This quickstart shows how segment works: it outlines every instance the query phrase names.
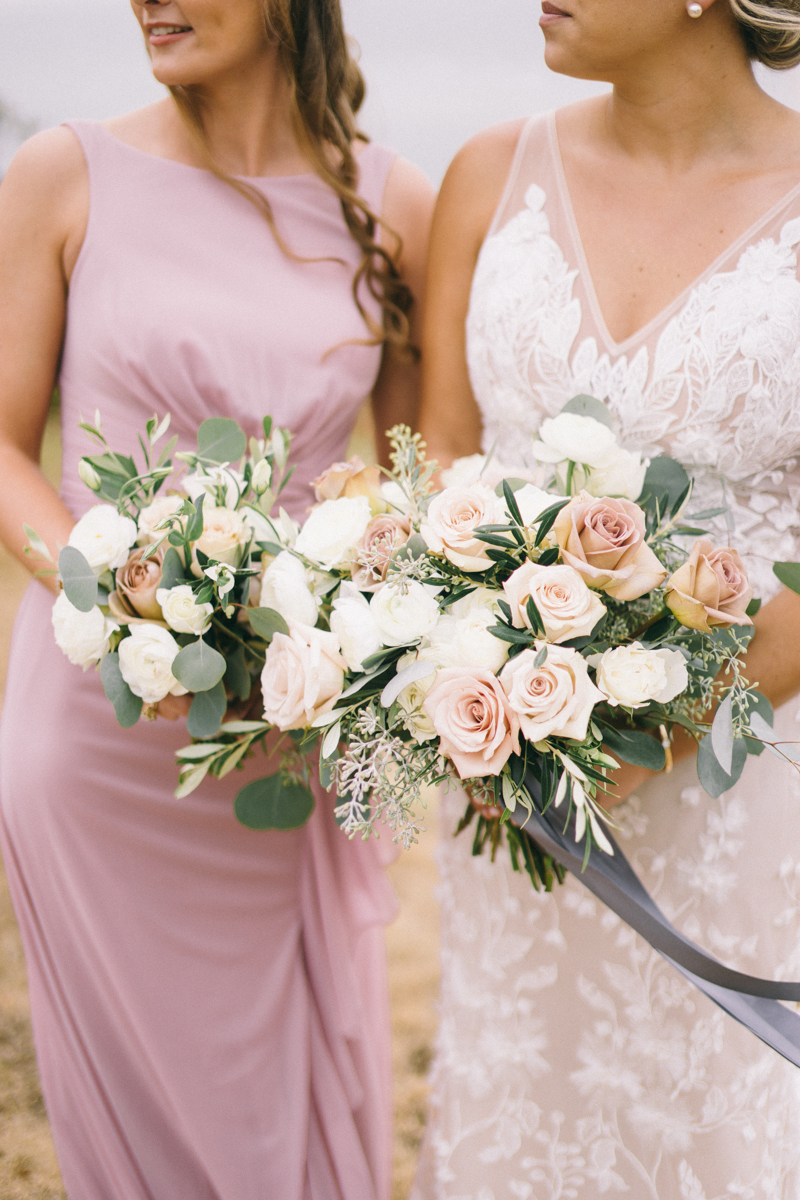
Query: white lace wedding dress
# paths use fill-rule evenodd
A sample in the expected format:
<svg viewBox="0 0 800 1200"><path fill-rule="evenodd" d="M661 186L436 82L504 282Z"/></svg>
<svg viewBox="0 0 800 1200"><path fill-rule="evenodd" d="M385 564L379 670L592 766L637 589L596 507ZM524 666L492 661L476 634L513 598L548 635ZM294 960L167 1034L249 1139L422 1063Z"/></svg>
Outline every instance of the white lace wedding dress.
<svg viewBox="0 0 800 1200"><path fill-rule="evenodd" d="M703 997L573 878L551 896L535 894L527 877L513 874L507 856L472 858L470 833L451 836L466 804L462 793L443 798L443 838L439 851L443 983L429 1125L414 1200L586 1200L626 1193L636 1200L726 1200L800 1197L800 1073ZM800 537L800 185L763 217L662 314L620 346L610 338L594 295L561 166L553 118L531 120L523 133L505 194L476 269L468 324L470 373L484 420L484 443L505 465L521 464L540 421L581 392L607 402L625 446L678 457L697 479L694 511L727 502L730 516L718 519L718 540L744 552L757 593L766 600L778 590L771 561L799 557ZM741 783L715 801L700 788L692 763L683 763L616 810L622 846L655 900L679 928L729 965L764 977L800 979L800 779L767 752L749 762ZM798 700L779 711L775 723L785 738L800 739Z"/></svg>

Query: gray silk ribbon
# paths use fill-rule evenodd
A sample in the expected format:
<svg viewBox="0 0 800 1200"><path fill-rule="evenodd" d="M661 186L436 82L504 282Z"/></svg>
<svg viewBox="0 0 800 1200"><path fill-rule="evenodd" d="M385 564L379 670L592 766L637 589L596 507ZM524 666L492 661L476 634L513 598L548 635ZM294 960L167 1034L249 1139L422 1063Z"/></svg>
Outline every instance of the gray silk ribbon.
<svg viewBox="0 0 800 1200"><path fill-rule="evenodd" d="M574 815L565 830L565 815L551 807L543 814L536 807L542 801L538 781L530 774L524 781L534 803L532 816L519 806L510 819L526 831L538 844L675 967L695 986L725 1011L788 1060L800 1067L800 1015L780 1005L780 1001L800 1002L800 983L764 980L727 968L677 931L655 904L612 837L613 857L594 848L584 871L583 852L574 839Z"/></svg>

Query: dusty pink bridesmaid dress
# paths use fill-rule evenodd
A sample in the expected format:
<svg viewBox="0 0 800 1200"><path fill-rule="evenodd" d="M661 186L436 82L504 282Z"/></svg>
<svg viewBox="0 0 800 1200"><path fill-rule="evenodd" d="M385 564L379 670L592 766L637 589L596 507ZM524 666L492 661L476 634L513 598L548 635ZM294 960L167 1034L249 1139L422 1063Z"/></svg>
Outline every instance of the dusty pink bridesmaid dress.
<svg viewBox="0 0 800 1200"><path fill-rule="evenodd" d="M34 1031L46 1102L70 1200L387 1200L390 1188L390 1073L388 1011L382 929L394 906L375 843L348 842L333 823L331 799L320 791L309 826L292 833L251 832L236 824L231 805L234 792L265 769L260 757L241 774L204 785L187 800L175 800L174 751L186 741L186 725L144 721L128 732L119 728L94 670L83 674L56 650L50 623L51 595L35 582L25 596L15 628L0 746L3 852L27 954ZM263 219L248 202L208 173L131 149L95 123L75 123L91 174L91 211L86 239L72 281L60 382L64 441L64 499L77 517L93 498L78 481L77 464L88 443L75 424L99 408L110 445L134 451L136 432L153 413L170 413L185 448L206 416L229 415L255 434L265 412L293 431L296 473L283 502L296 517L308 508L311 478L342 454L358 410L375 381L380 351L362 344L366 332L349 290L360 251L347 233L337 197L314 175L253 180L268 195L285 242L312 263L293 261L281 252ZM371 144L361 154L361 195L379 212L392 154Z"/></svg>

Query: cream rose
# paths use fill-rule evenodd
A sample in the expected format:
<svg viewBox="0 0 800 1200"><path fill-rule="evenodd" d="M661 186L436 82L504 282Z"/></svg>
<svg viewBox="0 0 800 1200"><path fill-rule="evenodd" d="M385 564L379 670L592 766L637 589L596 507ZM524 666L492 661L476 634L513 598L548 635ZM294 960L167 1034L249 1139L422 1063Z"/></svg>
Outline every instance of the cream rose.
<svg viewBox="0 0 800 1200"><path fill-rule="evenodd" d="M629 601L645 595L663 582L667 572L645 540L646 528L644 511L633 502L623 499L596 499L583 490L561 510L553 526L553 531L565 562L581 573L591 587L604 591L616 600Z"/></svg>
<svg viewBox="0 0 800 1200"><path fill-rule="evenodd" d="M138 531L135 522L130 518L119 514L114 506L104 504L93 506L73 527L67 543L81 552L98 577L107 570L116 570L127 561L129 551L136 541Z"/></svg>
<svg viewBox="0 0 800 1200"><path fill-rule="evenodd" d="M527 609L528 599L532 598L544 624L546 640L557 643L589 635L607 611L597 595L589 588L581 575L570 566L558 565L544 567L534 563L526 563L511 575L503 586L512 614L512 623L517 628L532 628Z"/></svg>
<svg viewBox="0 0 800 1200"><path fill-rule="evenodd" d="M541 644L534 650L526 650L506 664L500 676L500 681L511 705L519 720L522 734L531 742L541 741L551 736L585 740L593 707L606 698L592 682L585 659L574 649L554 646L548 646L546 661L538 668L535 661Z"/></svg>
<svg viewBox="0 0 800 1200"><path fill-rule="evenodd" d="M185 501L184 497L176 495L166 495L157 498L140 512L138 520L138 537L137 541L140 546L145 546L158 541L168 533L168 529L159 528L163 523L171 517L176 516Z"/></svg>
<svg viewBox="0 0 800 1200"><path fill-rule="evenodd" d="M302 528L295 544L296 552L327 570L346 566L354 560L357 548L364 536L372 516L369 500L364 495L325 501L312 510Z"/></svg>
<svg viewBox="0 0 800 1200"><path fill-rule="evenodd" d="M213 605L209 603L196 604L194 590L188 585L179 585L169 589L160 588L157 593L157 601L161 608L164 620L175 632L200 636L210 628Z"/></svg>
<svg viewBox="0 0 800 1200"><path fill-rule="evenodd" d="M424 585L415 580L405 585L390 583L384 584L370 602L370 608L382 643L387 646L404 646L418 641L433 630L439 618L439 606L437 600Z"/></svg>
<svg viewBox="0 0 800 1200"><path fill-rule="evenodd" d="M239 513L227 507L211 507L204 504L203 511L204 532L196 542L194 548L203 552L212 560L234 566L238 564L243 544L249 541L249 528ZM192 570L197 576L201 574L200 568L195 565Z"/></svg>
<svg viewBox="0 0 800 1200"><path fill-rule="evenodd" d="M161 583L163 558L165 551L163 547L143 562L146 546L132 552L124 566L117 569L115 577L116 589L109 595L109 605L115 617L125 622L132 618L158 620L163 616L157 598L157 593Z"/></svg>
<svg viewBox="0 0 800 1200"><path fill-rule="evenodd" d="M267 651L266 661L261 678L265 720L283 730L306 728L318 717L329 711L342 691L346 665L341 655L337 635L289 621L289 635L275 634Z"/></svg>
<svg viewBox="0 0 800 1200"><path fill-rule="evenodd" d="M623 646L604 652L597 664L597 686L612 706L620 705L626 708L639 708L652 701L666 703L685 691L689 682L686 660L681 652L672 648L646 649L637 641L630 646Z"/></svg>
<svg viewBox="0 0 800 1200"><path fill-rule="evenodd" d="M716 627L728 627L733 624L748 625L753 623L745 611L754 595L744 565L738 553L730 548L715 549L709 540L701 538L694 545L690 556L686 563L671 576L667 584L666 603L680 622L687 627L707 632Z"/></svg>
<svg viewBox="0 0 800 1200"><path fill-rule="evenodd" d="M97 605L86 613L77 610L62 591L55 601L52 612L52 624L57 645L73 664L80 666L85 670L105 657L109 650L111 635L119 629L118 625L104 615Z"/></svg>
<svg viewBox="0 0 800 1200"><path fill-rule="evenodd" d="M440 739L442 753L452 761L460 779L499 775L512 753L519 753L519 720L497 678L489 671L449 668L440 672L434 685L423 702L423 707Z"/></svg>
<svg viewBox="0 0 800 1200"><path fill-rule="evenodd" d="M485 525L507 523L505 504L485 485L477 483L469 487L446 488L431 500L426 518L420 529L421 534L431 552L443 555L456 566L468 573L487 571L495 564L486 554L488 545L474 536L475 528Z"/></svg>
<svg viewBox="0 0 800 1200"><path fill-rule="evenodd" d="M315 626L318 616L318 604L313 594L313 583L310 572L302 561L289 551L282 551L264 570L261 583L260 605L272 609L288 620L292 619L304 625Z"/></svg>
<svg viewBox="0 0 800 1200"><path fill-rule="evenodd" d="M566 461L584 464L590 467L601 467L609 460L618 446L616 437L611 429L603 423L582 415L562 412L557 417L543 420L539 430L539 438L534 442L533 452L538 461L554 464Z"/></svg>
<svg viewBox="0 0 800 1200"><path fill-rule="evenodd" d="M368 499L373 511L383 511L385 505L381 491L381 476L379 468L375 466L367 466L359 456L355 455L347 461L334 464L312 481L317 501L335 500L344 497L351 498L363 495Z"/></svg>
<svg viewBox="0 0 800 1200"><path fill-rule="evenodd" d="M119 663L122 676L132 692L147 704L157 703L169 695L185 695L188 691L172 675L172 665L181 648L173 636L161 626L146 623L130 627L131 634L119 643Z"/></svg>
<svg viewBox="0 0 800 1200"><path fill-rule="evenodd" d="M331 629L338 637L343 657L351 671L361 671L364 660L378 652L383 646L382 638L369 603L355 585L343 582L338 596L333 602L333 609L330 620Z"/></svg>
<svg viewBox="0 0 800 1200"><path fill-rule="evenodd" d="M355 561L352 568L352 579L362 591L374 591L385 581L390 563L395 552L408 541L411 534L411 523L406 517L392 514L384 514L373 518L367 528L364 535L356 549Z"/></svg>

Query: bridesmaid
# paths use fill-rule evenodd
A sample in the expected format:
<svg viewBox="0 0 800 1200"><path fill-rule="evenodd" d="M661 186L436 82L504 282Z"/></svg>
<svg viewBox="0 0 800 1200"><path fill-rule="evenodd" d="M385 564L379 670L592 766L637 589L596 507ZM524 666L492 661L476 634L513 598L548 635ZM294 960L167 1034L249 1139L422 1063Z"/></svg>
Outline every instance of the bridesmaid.
<svg viewBox="0 0 800 1200"><path fill-rule="evenodd" d="M33 1024L43 1085L67 1192L78 1200L388 1200L391 1144L388 1003L381 927L394 913L375 844L349 843L334 825L331 798L320 792L309 826L291 833L254 833L236 825L231 795L266 766L257 758L242 777L208 784L184 801L174 799L174 752L186 739L185 727L163 721L120 730L94 671L83 675L56 650L50 624L53 583L32 582L15 626L0 746L3 850L28 961ZM405 345L414 338L432 196L420 171L363 138L355 123L364 85L348 50L337 0L132 0L156 76L172 94L153 106L101 124L80 122L37 135L20 150L0 190L0 537L23 560L23 520L35 526L55 553L92 499L76 475L85 440L76 427L80 414L100 409L109 443L130 452L147 416L168 411L186 449L200 421L216 413L234 417L254 435L265 412L293 430L296 471L284 503L299 518L312 500L311 479L343 453L357 413L370 393L379 430L414 417L418 371ZM65 481L59 498L38 472L39 449L54 382L61 388Z"/></svg>

